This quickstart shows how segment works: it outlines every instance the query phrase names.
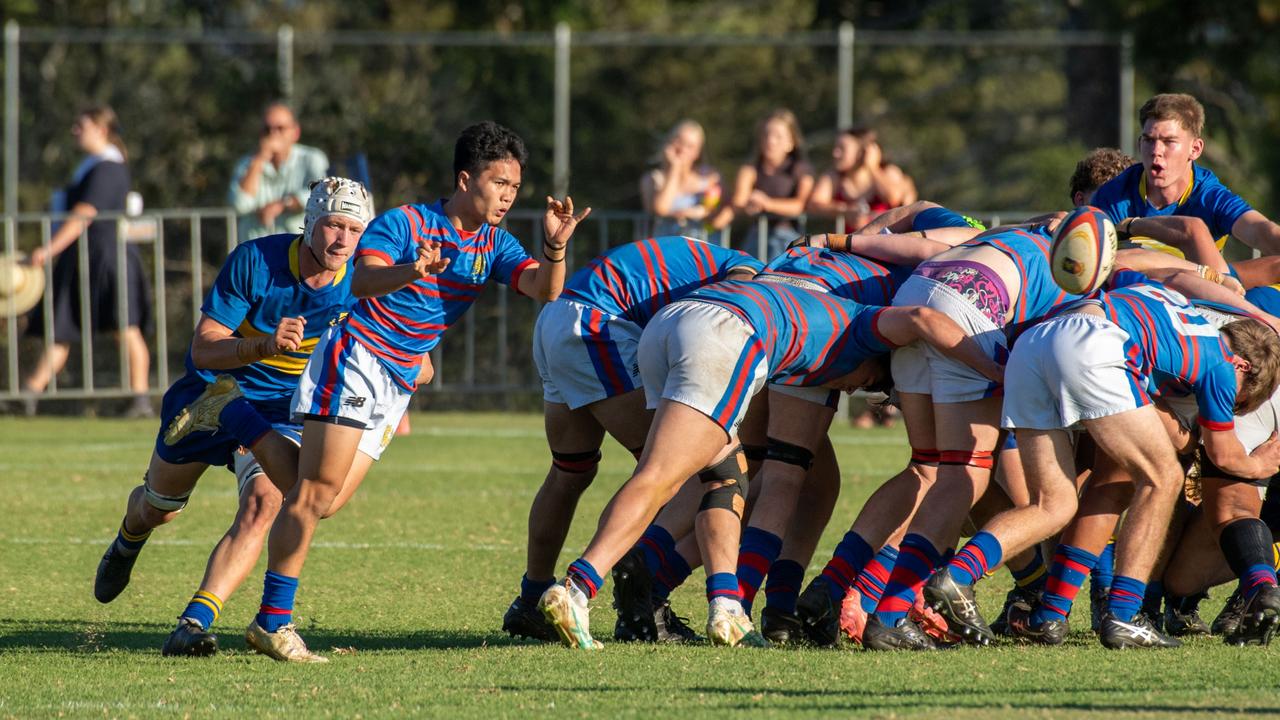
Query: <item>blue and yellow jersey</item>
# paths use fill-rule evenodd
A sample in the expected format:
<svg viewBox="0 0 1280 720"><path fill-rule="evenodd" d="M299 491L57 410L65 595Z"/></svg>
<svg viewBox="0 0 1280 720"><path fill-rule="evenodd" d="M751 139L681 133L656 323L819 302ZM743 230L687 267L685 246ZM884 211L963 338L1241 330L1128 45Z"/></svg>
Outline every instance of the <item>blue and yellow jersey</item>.
<svg viewBox="0 0 1280 720"><path fill-rule="evenodd" d="M1233 428L1237 386L1231 352L1216 327L1205 318L1180 294L1132 270L1114 273L1100 299L1108 318L1125 330L1130 339L1125 343L1126 363L1143 385L1132 389L1152 395L1181 396L1195 395L1199 410L1198 424L1210 430L1229 430Z"/></svg>
<svg viewBox="0 0 1280 720"><path fill-rule="evenodd" d="M1108 214L1115 224L1129 217L1149 217L1173 215L1195 217L1204 221L1221 251L1237 220L1252 209L1248 203L1231 191L1209 169L1193 164L1192 181L1179 201L1158 210L1148 202L1144 167L1140 163L1131 166L1097 189L1090 203ZM1147 238L1133 237L1134 243L1184 258L1181 250Z"/></svg>
<svg viewBox="0 0 1280 720"><path fill-rule="evenodd" d="M895 292L911 274L912 268L878 262L852 253L837 252L822 248L798 247L791 248L776 256L765 266L764 273L795 277L818 283L837 296L867 305L889 305Z"/></svg>
<svg viewBox="0 0 1280 720"><path fill-rule="evenodd" d="M1012 337L1031 324L1071 303L1078 301L1082 296L1069 294L1057 285L1052 276L1049 257L1053 238L1044 225L1029 230L1010 229L969 241L959 247L977 247L988 245L1001 251L1012 260L1018 271L1022 287L1016 297L1011 295L1013 315L1007 333Z"/></svg>
<svg viewBox="0 0 1280 720"><path fill-rule="evenodd" d="M1247 300L1265 312L1275 316L1280 316L1280 283L1248 289L1245 296Z"/></svg>
<svg viewBox="0 0 1280 720"><path fill-rule="evenodd" d="M395 208L372 220L362 237L355 258L374 256L392 265L416 262L419 238L441 242L441 256L452 261L442 273L422 278L384 296L359 299L345 327L345 331L372 352L402 388L414 390L422 356L439 344L440 336L471 307L491 277L516 289L521 273L537 264L514 236L502 229L485 224L473 232L458 231L444 214L441 200L434 204L411 204Z"/></svg>
<svg viewBox="0 0 1280 720"><path fill-rule="evenodd" d="M760 261L744 253L683 236L662 236L614 247L573 274L566 283L561 296L616 317L622 317L642 327L664 306L682 298L703 285L724 280L733 269L746 268L759 272L763 266Z"/></svg>
<svg viewBox="0 0 1280 720"><path fill-rule="evenodd" d="M776 282L728 281L698 289L685 299L726 307L750 326L768 359L769 381L778 385L819 386L837 379L851 372L866 360L889 352L894 346L878 332L878 315L887 308L858 303L823 292L804 289Z"/></svg>
<svg viewBox="0 0 1280 720"><path fill-rule="evenodd" d="M273 334L281 319L288 317L305 318L304 340L299 350L265 358L246 366L229 370L196 369L189 350L186 359L187 371L211 383L218 374L227 373L235 377L249 400L271 421L288 419L290 401L311 353L320 335L349 311L355 301L350 291L350 264L339 271L331 283L321 288L312 288L301 280L299 252L306 252L299 235L279 234L256 239L237 246L222 267L202 306L204 315L232 330L235 337L253 338Z"/></svg>

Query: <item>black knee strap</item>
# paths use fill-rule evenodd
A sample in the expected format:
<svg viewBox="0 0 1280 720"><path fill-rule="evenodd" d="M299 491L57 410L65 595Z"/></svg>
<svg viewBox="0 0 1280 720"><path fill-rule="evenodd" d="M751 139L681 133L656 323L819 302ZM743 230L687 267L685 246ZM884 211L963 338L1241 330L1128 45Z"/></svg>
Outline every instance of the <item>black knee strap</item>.
<svg viewBox="0 0 1280 720"><path fill-rule="evenodd" d="M699 512L712 509L724 509L735 513L739 517L743 516L748 490L748 480L745 467L746 461L744 454L738 448L719 463L700 472L698 476L701 483L720 483L718 486L704 493L699 506Z"/></svg>
<svg viewBox="0 0 1280 720"><path fill-rule="evenodd" d="M1220 548L1233 572L1239 577L1243 577L1251 566L1271 563L1274 557L1271 531L1260 519L1246 518L1231 523L1221 530L1219 541Z"/></svg>
<svg viewBox="0 0 1280 720"><path fill-rule="evenodd" d="M793 465L809 470L813 466L814 452L803 447L782 441L772 437L767 437L767 444L766 459Z"/></svg>
<svg viewBox="0 0 1280 720"><path fill-rule="evenodd" d="M553 465L563 472L573 474L583 474L595 471L602 457L600 449L590 451L574 453L564 453L552 451Z"/></svg>
<svg viewBox="0 0 1280 720"><path fill-rule="evenodd" d="M746 459L750 461L764 461L767 457L768 447L763 445L743 444L741 447Z"/></svg>

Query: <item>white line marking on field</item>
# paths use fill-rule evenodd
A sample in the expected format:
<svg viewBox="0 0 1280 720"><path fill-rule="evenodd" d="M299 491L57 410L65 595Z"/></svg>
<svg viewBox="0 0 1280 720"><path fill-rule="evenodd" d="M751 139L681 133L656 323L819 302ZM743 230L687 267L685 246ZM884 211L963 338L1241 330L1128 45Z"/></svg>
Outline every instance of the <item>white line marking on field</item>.
<svg viewBox="0 0 1280 720"><path fill-rule="evenodd" d="M340 541L315 541L310 546L314 548L345 550L393 549L407 549L437 551L477 551L502 552L522 549L515 545L480 544L448 545L437 543L408 542L370 543L355 543ZM115 538L42 538L16 537L0 540L5 543L19 545L105 545ZM211 545L209 540L177 539L155 539L148 541L148 545L165 546L200 546Z"/></svg>

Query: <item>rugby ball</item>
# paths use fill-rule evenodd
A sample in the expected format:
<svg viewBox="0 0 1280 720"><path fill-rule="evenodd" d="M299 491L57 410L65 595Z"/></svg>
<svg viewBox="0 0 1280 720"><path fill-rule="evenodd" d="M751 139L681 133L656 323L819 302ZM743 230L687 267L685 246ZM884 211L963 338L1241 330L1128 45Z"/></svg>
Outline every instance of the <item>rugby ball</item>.
<svg viewBox="0 0 1280 720"><path fill-rule="evenodd" d="M1098 289L1107 279L1113 270L1118 247L1117 233L1113 224L1107 215L1100 210L1091 206L1080 206L1067 215L1054 232L1050 254L1051 273L1056 284L1070 294L1088 294Z"/></svg>

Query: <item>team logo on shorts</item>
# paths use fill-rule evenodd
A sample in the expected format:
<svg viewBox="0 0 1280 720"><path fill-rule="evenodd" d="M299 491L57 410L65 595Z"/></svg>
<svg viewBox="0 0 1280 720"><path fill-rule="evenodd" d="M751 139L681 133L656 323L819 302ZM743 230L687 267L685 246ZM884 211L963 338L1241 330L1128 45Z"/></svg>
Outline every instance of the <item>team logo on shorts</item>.
<svg viewBox="0 0 1280 720"><path fill-rule="evenodd" d="M342 400L342 405L354 408L362 408L366 401L366 397L356 396L348 396Z"/></svg>

